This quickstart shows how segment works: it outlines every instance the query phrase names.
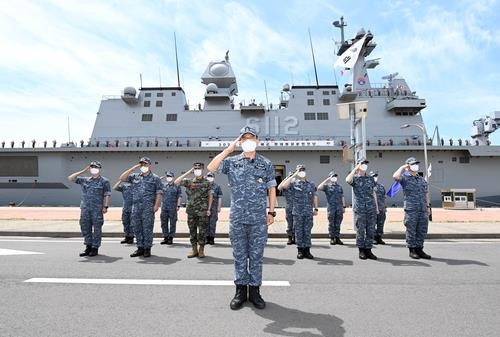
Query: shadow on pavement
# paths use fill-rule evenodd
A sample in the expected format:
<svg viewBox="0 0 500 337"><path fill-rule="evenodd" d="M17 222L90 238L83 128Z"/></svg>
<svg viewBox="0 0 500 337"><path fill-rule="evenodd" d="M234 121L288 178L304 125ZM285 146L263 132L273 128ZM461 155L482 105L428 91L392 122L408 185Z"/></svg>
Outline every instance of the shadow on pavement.
<svg viewBox="0 0 500 337"><path fill-rule="evenodd" d="M331 265L344 266L348 266L353 265L353 261L351 260L347 260L333 259L323 258L315 256L314 261L315 261L319 262L316 264L321 265Z"/></svg>
<svg viewBox="0 0 500 337"><path fill-rule="evenodd" d="M486 266L490 266L487 264L479 261L471 260L463 260L453 259L437 258L433 257L432 260L432 261L443 262L449 265L473 265Z"/></svg>
<svg viewBox="0 0 500 337"><path fill-rule="evenodd" d="M235 262L234 261L233 259L224 259L207 255L203 258L198 258L198 262L202 264L206 264L223 265L231 265Z"/></svg>
<svg viewBox="0 0 500 337"><path fill-rule="evenodd" d="M263 260L263 264L272 265L291 265L295 264L295 260L285 259L278 259L274 258L264 257Z"/></svg>
<svg viewBox="0 0 500 337"><path fill-rule="evenodd" d="M381 258L379 257L377 261L380 262L385 263L389 263L397 267L430 267L430 265L426 263L420 261L414 260L400 260Z"/></svg>
<svg viewBox="0 0 500 337"><path fill-rule="evenodd" d="M139 257L137 261L137 263L144 264L158 264L169 265L181 261L181 259L175 258L164 257L162 256L150 255L152 256L147 258L141 257ZM130 258L133 259L137 259L137 258Z"/></svg>
<svg viewBox="0 0 500 337"><path fill-rule="evenodd" d="M345 330L342 326L343 320L335 316L328 314L311 313L284 307L274 303L267 302L266 308L262 310L256 309L252 307L252 310L258 315L273 322L268 323L263 332L275 335L289 336L312 337L320 336L337 337L345 335Z"/></svg>
<svg viewBox="0 0 500 337"><path fill-rule="evenodd" d="M81 258L83 259L78 262L89 263L113 263L119 260L121 260L124 258L122 257L115 257L104 255L98 254L97 256L91 257L87 257Z"/></svg>

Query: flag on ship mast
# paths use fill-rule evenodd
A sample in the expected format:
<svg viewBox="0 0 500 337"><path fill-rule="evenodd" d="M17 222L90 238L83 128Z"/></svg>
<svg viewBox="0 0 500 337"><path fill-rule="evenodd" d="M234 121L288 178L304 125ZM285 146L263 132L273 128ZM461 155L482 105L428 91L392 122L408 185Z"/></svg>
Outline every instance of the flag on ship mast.
<svg viewBox="0 0 500 337"><path fill-rule="evenodd" d="M349 48L341 55L339 56L334 65L335 68L341 67L344 68L353 68L359 56L359 54L361 50L366 39L366 34L364 37L355 43Z"/></svg>

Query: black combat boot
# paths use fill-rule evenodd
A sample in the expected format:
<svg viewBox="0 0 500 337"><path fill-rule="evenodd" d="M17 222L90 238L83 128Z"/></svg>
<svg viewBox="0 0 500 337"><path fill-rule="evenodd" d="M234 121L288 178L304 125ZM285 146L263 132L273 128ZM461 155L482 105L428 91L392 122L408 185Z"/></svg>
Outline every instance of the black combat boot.
<svg viewBox="0 0 500 337"><path fill-rule="evenodd" d="M294 244L294 241L292 236L288 236L288 237L287 245L291 245Z"/></svg>
<svg viewBox="0 0 500 337"><path fill-rule="evenodd" d="M371 249L365 249L365 254L367 259L377 260L377 256L372 253Z"/></svg>
<svg viewBox="0 0 500 337"><path fill-rule="evenodd" d="M86 245L86 249L81 253L78 255L81 257L88 256L90 253L92 248L91 245Z"/></svg>
<svg viewBox="0 0 500 337"><path fill-rule="evenodd" d="M130 257L134 257L143 256L144 254L144 250L143 248L139 248L131 254Z"/></svg>
<svg viewBox="0 0 500 337"><path fill-rule="evenodd" d="M383 238L379 235L377 235L376 237L375 235L375 239L373 243L375 244L379 244L383 245L387 244L381 239Z"/></svg>
<svg viewBox="0 0 500 337"><path fill-rule="evenodd" d="M297 248L298 253L297 255L297 259L303 259L304 257L304 248Z"/></svg>
<svg viewBox="0 0 500 337"><path fill-rule="evenodd" d="M335 243L339 245L344 245L343 241L340 240L340 237L336 237L335 239Z"/></svg>
<svg viewBox="0 0 500 337"><path fill-rule="evenodd" d="M168 237L164 237L164 240L160 242L161 245L165 245L168 244Z"/></svg>
<svg viewBox="0 0 500 337"><path fill-rule="evenodd" d="M415 250L418 256L423 259L431 259L431 256L427 254L423 251L423 247L417 247L419 248L415 248Z"/></svg>
<svg viewBox="0 0 500 337"><path fill-rule="evenodd" d="M359 248L359 259L366 260L367 258L367 256L364 248Z"/></svg>
<svg viewBox="0 0 500 337"><path fill-rule="evenodd" d="M165 244L169 245L172 245L173 243L173 237L168 237L167 243Z"/></svg>
<svg viewBox="0 0 500 337"><path fill-rule="evenodd" d="M409 248L409 256L413 259L420 259L420 257L417 252L416 249L417 248Z"/></svg>
<svg viewBox="0 0 500 337"><path fill-rule="evenodd" d="M243 304L247 299L247 294L248 290L246 285L236 285L236 292L234 298L231 300L230 304L230 308L233 310L237 310L241 308Z"/></svg>
<svg viewBox="0 0 500 337"><path fill-rule="evenodd" d="M258 286L249 286L249 301L253 304L255 308L260 309L264 309L266 305L265 301L263 299L260 294L260 290Z"/></svg>
<svg viewBox="0 0 500 337"><path fill-rule="evenodd" d="M120 241L121 244L127 244L129 240L129 237L127 236L125 236L123 240Z"/></svg>
<svg viewBox="0 0 500 337"><path fill-rule="evenodd" d="M330 245L336 245L336 239L332 237L331 239L330 237Z"/></svg>
<svg viewBox="0 0 500 337"><path fill-rule="evenodd" d="M97 256L98 254L98 248L91 248L91 249L88 255L90 257Z"/></svg>
<svg viewBox="0 0 500 337"><path fill-rule="evenodd" d="M214 240L215 238L211 236L210 236L208 237L207 238L207 244L212 245L214 245L215 244Z"/></svg>
<svg viewBox="0 0 500 337"><path fill-rule="evenodd" d="M144 250L143 257L146 258L151 257L151 248L144 248Z"/></svg>
<svg viewBox="0 0 500 337"><path fill-rule="evenodd" d="M314 257L310 252L310 247L308 247L303 249L304 253L305 254L303 254L306 259L314 259Z"/></svg>

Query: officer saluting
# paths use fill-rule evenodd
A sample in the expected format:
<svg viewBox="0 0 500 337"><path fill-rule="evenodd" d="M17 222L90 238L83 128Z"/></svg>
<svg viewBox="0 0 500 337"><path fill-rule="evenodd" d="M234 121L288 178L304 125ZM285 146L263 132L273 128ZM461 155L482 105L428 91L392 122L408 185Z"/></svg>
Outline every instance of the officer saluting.
<svg viewBox="0 0 500 337"><path fill-rule="evenodd" d="M276 213L274 207L276 200L276 184L274 168L270 160L255 152L259 141L256 130L252 127L247 126L240 130L240 136L213 159L207 167L210 172L218 171L227 175L231 192L231 202L229 235L233 251L235 269L234 276L234 282L236 286L236 293L230 304L232 310L238 310L248 298L256 308L261 309L265 308L265 302L261 297L259 288L262 283L262 269L264 248L267 240L267 226L273 224ZM239 142L243 150L241 154L228 157L235 149ZM266 213L266 203L269 195L269 212Z"/></svg>
<svg viewBox="0 0 500 337"><path fill-rule="evenodd" d="M99 175L102 168L101 162L96 161L92 161L88 166L83 169L68 176L68 180L81 185L82 192L80 208L81 208L80 223L81 231L84 238L84 243L86 247L85 251L80 254L80 256L94 256L98 255L98 249L101 243L102 229L104 221L103 214L107 212L111 191L110 184L108 179ZM87 172L91 173L91 177L85 177L79 176Z"/></svg>

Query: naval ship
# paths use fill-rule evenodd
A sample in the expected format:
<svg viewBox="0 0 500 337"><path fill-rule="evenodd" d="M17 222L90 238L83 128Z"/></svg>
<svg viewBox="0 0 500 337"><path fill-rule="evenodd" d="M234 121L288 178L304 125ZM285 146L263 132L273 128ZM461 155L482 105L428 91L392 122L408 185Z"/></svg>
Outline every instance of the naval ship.
<svg viewBox="0 0 500 337"><path fill-rule="evenodd" d="M336 67L351 76L347 85L283 85L277 103L264 104L234 100L238 92L236 77L227 52L223 60L209 62L200 79L206 85L203 103L193 107L188 105L185 92L180 85L171 87L126 87L119 95L102 97L91 137L86 142L60 144L54 143L2 144L0 151L0 206L78 206L80 201L80 186L67 181L67 175L82 169L93 159L103 163L102 175L108 177L112 185L124 170L137 163L141 156L152 158L154 172L161 176L168 169L179 175L188 170L194 162L208 162L234 140L243 126L250 125L259 131L260 145L257 150L273 162L278 183L300 163L306 166L308 179L318 184L333 170L338 173L347 200L351 200L351 189L344 179L357 158L364 155L369 161L369 170L378 171L379 181L388 189L393 182L392 173L410 156L418 157L423 175L429 178L431 203L439 208L450 195L445 191L474 191L473 197L463 194L457 198L465 202L486 206L500 206L500 189L491 179L491 169L500 166L500 146L490 145L488 136L500 121L500 111L474 121L471 136L452 143L439 138L439 134L429 137L422 116L426 104L397 72L384 76L379 83L370 81L369 72L379 64L379 58L368 58L376 47L373 34L362 29L351 39L344 39L344 18L333 25L341 29L341 40L338 46ZM228 207L230 198L226 175L217 175L216 182L221 185L224 194L223 204ZM402 191L388 200L388 205L401 206ZM122 196L116 192L111 197L113 207L122 205ZM318 192L321 207L326 205L325 193ZM278 197L278 207L285 205L283 199Z"/></svg>

